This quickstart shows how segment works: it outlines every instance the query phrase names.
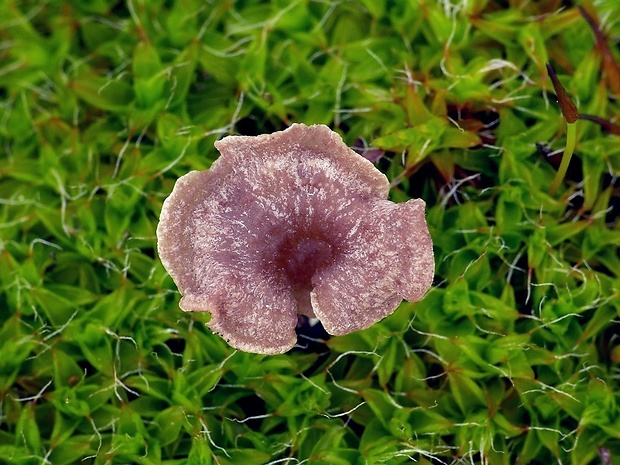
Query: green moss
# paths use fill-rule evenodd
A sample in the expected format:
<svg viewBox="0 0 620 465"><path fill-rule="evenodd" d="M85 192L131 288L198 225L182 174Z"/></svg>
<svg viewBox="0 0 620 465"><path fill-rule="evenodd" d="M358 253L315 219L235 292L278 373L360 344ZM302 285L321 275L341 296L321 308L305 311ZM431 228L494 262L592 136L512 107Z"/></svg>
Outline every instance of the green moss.
<svg viewBox="0 0 620 465"><path fill-rule="evenodd" d="M620 463L620 362L617 329L620 313L620 186L620 144L614 119L620 110L614 73L620 61L614 42L620 33L618 2L582 2L591 24L576 7L556 11L557 1L525 2L522 9L487 0L465 2L405 1L315 2L307 1L21 1L0 1L0 352L0 463L119 463L162 464L375 463ZM392 199L424 198L438 263L435 286L421 303L403 303L397 312L368 330L319 343L301 339L311 347L271 358L235 352L204 326L210 315L181 313L178 293L156 256L155 229L162 203L180 174L209 167L217 155L212 142L229 133L255 134L282 129L292 122L326 123L341 133L347 143L383 155L377 164L392 180ZM576 144L564 178L556 178L567 135L544 65L550 63L581 112L593 116L571 128L569 145Z"/></svg>

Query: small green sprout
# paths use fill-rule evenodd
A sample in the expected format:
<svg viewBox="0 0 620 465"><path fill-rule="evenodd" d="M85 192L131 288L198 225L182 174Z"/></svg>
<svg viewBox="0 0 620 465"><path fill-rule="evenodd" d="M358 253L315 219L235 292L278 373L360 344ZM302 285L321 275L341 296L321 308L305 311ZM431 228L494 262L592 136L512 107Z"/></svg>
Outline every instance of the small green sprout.
<svg viewBox="0 0 620 465"><path fill-rule="evenodd" d="M567 138L564 152L560 166L552 182L549 192L552 195L554 195L565 176L575 147L576 139L576 123L579 118L579 114L576 106L560 82L550 64L547 64L547 70L555 91L562 114L567 122Z"/></svg>

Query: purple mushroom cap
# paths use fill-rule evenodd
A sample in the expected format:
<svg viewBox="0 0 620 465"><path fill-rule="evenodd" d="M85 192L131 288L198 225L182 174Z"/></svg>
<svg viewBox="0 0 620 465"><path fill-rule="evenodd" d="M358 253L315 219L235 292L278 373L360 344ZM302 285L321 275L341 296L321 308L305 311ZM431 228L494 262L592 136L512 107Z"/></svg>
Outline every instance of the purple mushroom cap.
<svg viewBox="0 0 620 465"><path fill-rule="evenodd" d="M263 354L285 353L298 342L295 329L299 314L319 318L328 334L341 335L367 328L393 312L402 300L419 301L430 287L434 274L434 259L431 239L425 220L425 203L419 199L397 204L387 200L389 185L387 178L368 161L347 147L337 133L322 125L294 124L286 130L267 135L226 137L215 144L222 156L206 171L193 171L178 179L171 194L164 203L157 231L159 256L183 295L179 306L186 311L206 311L212 313L208 326L236 349Z"/></svg>

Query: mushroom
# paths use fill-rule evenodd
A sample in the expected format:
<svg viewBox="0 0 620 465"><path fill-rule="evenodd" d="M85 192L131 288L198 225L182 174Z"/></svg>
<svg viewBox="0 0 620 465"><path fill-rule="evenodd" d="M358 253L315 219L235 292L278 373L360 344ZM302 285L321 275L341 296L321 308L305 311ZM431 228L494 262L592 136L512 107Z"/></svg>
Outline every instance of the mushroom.
<svg viewBox="0 0 620 465"><path fill-rule="evenodd" d="M368 161L347 147L339 135L323 125L294 124L284 131L258 136L228 136L214 144L221 154L208 171L193 171L178 179L171 194L164 202L157 230L159 256L182 294L179 306L186 311L206 311L212 314L207 325L236 349L260 354L275 354L287 352L298 342L295 329L299 314L318 318L329 334L342 335L367 328L393 312L403 300L419 301L430 287L435 272L431 238L425 220L425 203L420 198L397 204L388 200L389 184L387 178Z"/></svg>

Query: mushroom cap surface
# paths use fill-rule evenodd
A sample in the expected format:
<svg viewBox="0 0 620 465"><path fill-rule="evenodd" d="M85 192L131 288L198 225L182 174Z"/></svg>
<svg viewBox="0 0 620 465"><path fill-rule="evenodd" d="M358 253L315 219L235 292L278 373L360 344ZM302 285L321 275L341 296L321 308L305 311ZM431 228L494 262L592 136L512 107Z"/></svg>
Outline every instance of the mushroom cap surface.
<svg viewBox="0 0 620 465"><path fill-rule="evenodd" d="M165 200L157 229L158 251L162 262L182 293L180 307L186 311L208 311L212 316L208 326L236 349L263 354L285 353L297 343L295 328L299 314L319 318L328 334L341 335L367 328L393 312L403 299L416 301L422 298L431 285L434 274L434 261L431 238L425 220L425 203L418 198L398 205L388 200L389 184L387 178L368 161L347 147L337 133L322 125L294 124L284 131L258 136L228 136L214 144L221 154L208 171L193 171L178 179L170 196Z"/></svg>

